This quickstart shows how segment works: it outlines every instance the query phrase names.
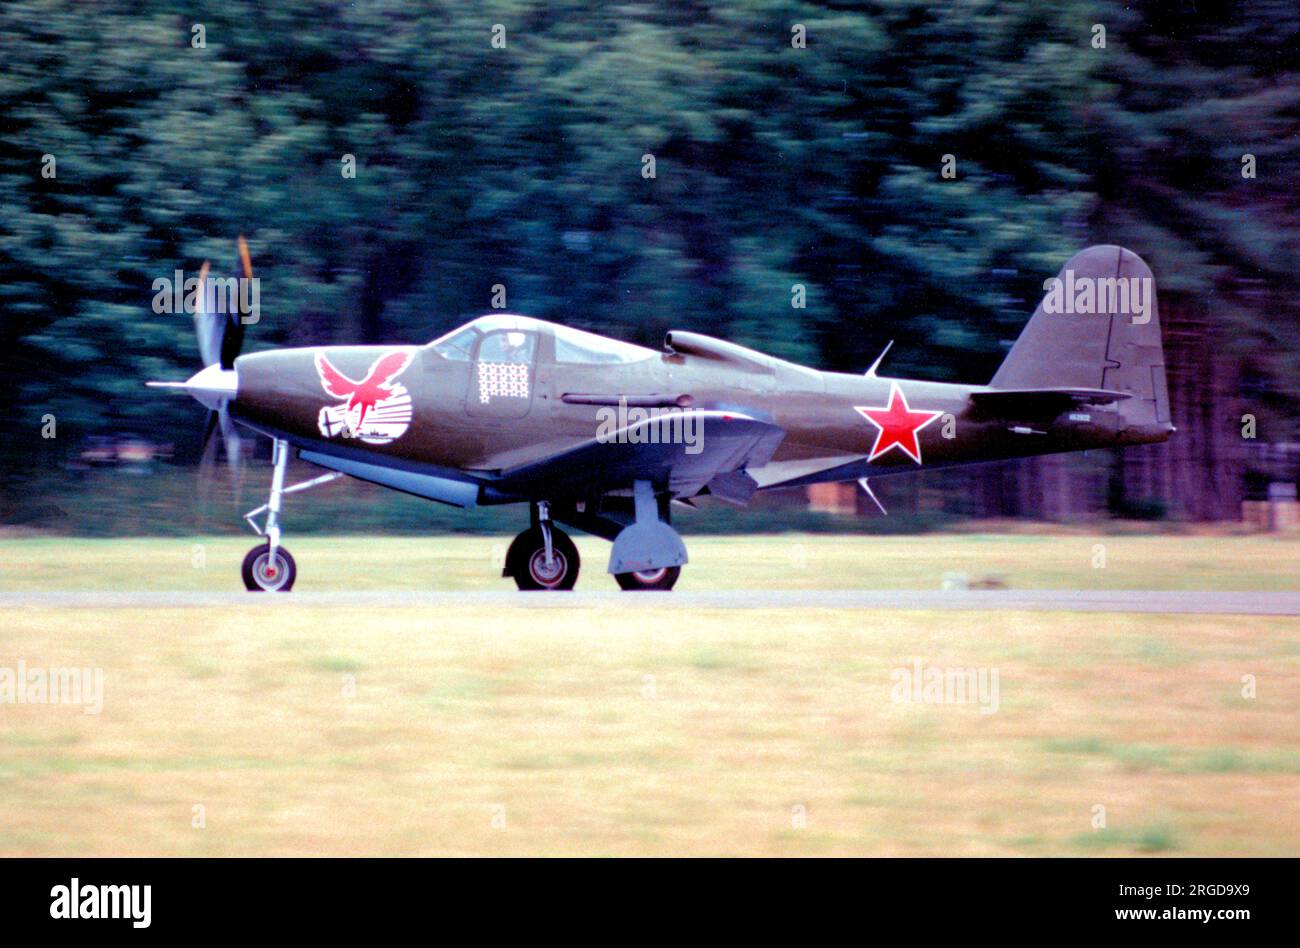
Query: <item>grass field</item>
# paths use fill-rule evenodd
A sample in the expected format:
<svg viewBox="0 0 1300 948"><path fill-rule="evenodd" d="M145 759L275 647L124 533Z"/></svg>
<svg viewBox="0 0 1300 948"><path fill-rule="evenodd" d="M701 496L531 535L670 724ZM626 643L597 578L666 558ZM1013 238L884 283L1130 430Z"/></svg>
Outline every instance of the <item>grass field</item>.
<svg viewBox="0 0 1300 948"><path fill-rule="evenodd" d="M683 571L679 589L938 589L946 572L961 572L973 579L999 575L1013 588L1212 590L1300 589L1300 538L1203 536L1143 537L1070 535L848 536L793 534L767 537L687 536L690 563ZM0 592L51 590L240 590L239 565L256 538L248 537L137 539L0 538ZM511 588L499 575L510 537L291 537L284 541L298 562L300 590L463 590ZM579 590L614 590L615 584L605 571L610 545L598 539L575 536L583 561Z"/></svg>
<svg viewBox="0 0 1300 948"><path fill-rule="evenodd" d="M0 704L0 853L53 855L442 854L1300 855L1300 619L1057 613L656 610L653 597L631 596L600 606L537 610L520 606L366 610L294 606L290 596L269 608L114 610L22 608L4 614L0 667L99 667L105 675L102 713L67 705ZM1012 587L1296 589L1299 543L1255 538L881 537L694 538L682 587L937 588L944 571L1002 575ZM0 589L232 589L246 541L199 541L201 568L192 541L0 540ZM304 588L495 588L492 539L307 539L292 541ZM917 659L930 668L975 668L998 673L997 713L982 713L978 704L896 701L895 677ZM610 588L599 542L583 545L589 570L579 588ZM1092 568L1095 542L1105 543L1106 567Z"/></svg>

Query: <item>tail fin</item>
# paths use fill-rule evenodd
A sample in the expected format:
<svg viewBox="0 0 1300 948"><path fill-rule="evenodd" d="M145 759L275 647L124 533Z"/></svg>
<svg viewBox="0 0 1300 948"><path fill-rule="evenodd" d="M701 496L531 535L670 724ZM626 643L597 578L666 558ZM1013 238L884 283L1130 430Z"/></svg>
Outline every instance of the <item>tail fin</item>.
<svg viewBox="0 0 1300 948"><path fill-rule="evenodd" d="M1116 404L1125 427L1168 425L1170 421L1166 378L1154 280L1150 269L1138 255L1117 246L1101 245L1082 250L1068 261L1056 279L1045 284L1048 291L990 383L994 389L1076 388L1121 391L1131 395Z"/></svg>

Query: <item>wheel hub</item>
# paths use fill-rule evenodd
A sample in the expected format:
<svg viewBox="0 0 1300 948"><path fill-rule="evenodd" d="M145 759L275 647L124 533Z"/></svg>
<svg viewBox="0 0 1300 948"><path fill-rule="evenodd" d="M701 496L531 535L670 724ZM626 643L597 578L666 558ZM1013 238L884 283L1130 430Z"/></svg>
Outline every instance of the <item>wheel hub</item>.
<svg viewBox="0 0 1300 948"><path fill-rule="evenodd" d="M560 551L552 550L551 563L548 566L545 550L539 549L532 554L529 561L529 570L533 579L540 584L548 587L558 584L564 577L567 571L567 561Z"/></svg>
<svg viewBox="0 0 1300 948"><path fill-rule="evenodd" d="M270 590L277 589L282 582L286 571L277 567L280 565L270 565L268 554L264 553L256 560L253 572L260 585L265 589Z"/></svg>

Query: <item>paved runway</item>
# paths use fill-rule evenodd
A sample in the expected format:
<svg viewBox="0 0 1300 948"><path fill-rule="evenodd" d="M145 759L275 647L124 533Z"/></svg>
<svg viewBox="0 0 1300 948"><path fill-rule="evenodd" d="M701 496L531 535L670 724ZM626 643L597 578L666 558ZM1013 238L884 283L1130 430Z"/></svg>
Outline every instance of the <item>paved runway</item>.
<svg viewBox="0 0 1300 948"><path fill-rule="evenodd" d="M0 608L171 608L292 607L433 608L452 606L498 608L598 608L649 606L677 609L806 609L823 608L877 610L1065 611L1300 616L1300 592L1251 591L1241 592L1026 590L960 591L760 590L685 591L633 594L614 591L544 594L503 590L470 592L297 592L286 594L163 592L76 592L0 593Z"/></svg>

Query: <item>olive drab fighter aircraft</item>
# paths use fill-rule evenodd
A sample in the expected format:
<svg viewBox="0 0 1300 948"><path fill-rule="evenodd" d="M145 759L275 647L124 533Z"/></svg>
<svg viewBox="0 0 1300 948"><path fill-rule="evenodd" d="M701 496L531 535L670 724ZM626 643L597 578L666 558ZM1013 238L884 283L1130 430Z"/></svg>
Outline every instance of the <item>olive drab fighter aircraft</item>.
<svg viewBox="0 0 1300 948"><path fill-rule="evenodd" d="M215 312L201 291L195 318L204 368L185 382L149 383L183 390L213 411L209 424L236 454L239 425L274 440L269 501L245 516L261 538L242 564L248 590L287 591L295 584L296 564L282 542L282 497L346 475L456 507L527 503L531 522L510 545L502 572L524 590L571 590L579 574L579 553L561 524L613 541L608 570L624 590L669 590L687 561L686 545L670 523L674 505L692 506L701 495L743 505L757 492L823 482L856 481L872 496L869 478L974 462L1165 441L1172 433L1152 272L1138 256L1117 246L1095 246L1069 260L988 384L953 384L878 375L879 360L863 375L814 370L697 332L670 331L661 352L529 317L503 314L482 316L425 345L321 346L241 354L243 309ZM290 453L327 472L306 482L284 486ZM246 278L253 272L241 237L240 257Z"/></svg>

